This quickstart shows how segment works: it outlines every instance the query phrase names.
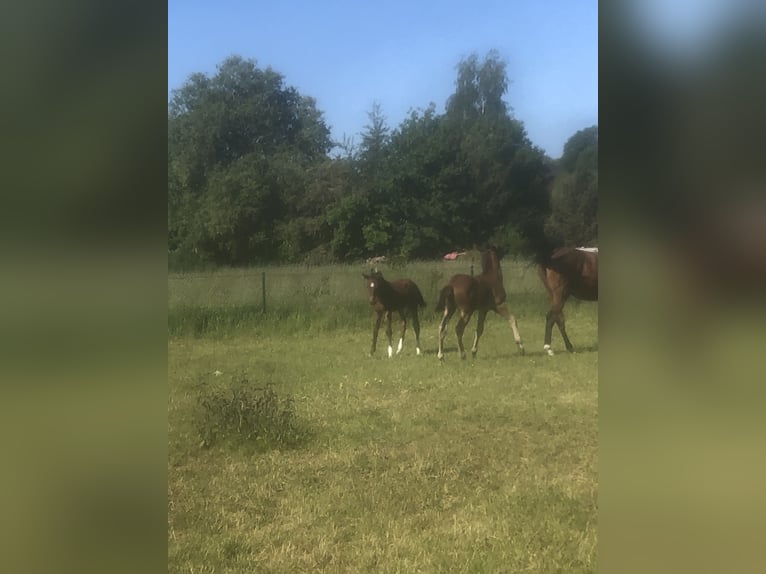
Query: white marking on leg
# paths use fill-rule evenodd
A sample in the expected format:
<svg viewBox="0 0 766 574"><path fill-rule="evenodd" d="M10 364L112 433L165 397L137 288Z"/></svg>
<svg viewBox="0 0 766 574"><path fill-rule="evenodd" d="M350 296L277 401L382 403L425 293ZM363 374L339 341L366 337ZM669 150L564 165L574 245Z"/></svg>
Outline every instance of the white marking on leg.
<svg viewBox="0 0 766 574"><path fill-rule="evenodd" d="M421 351L420 347L416 347L416 355L421 355Z"/></svg>
<svg viewBox="0 0 766 574"><path fill-rule="evenodd" d="M398 345L398 347L396 353L398 354L402 351L403 345L403 338L400 338Z"/></svg>
<svg viewBox="0 0 766 574"><path fill-rule="evenodd" d="M546 351L549 356L553 356L554 354L553 350L550 344L545 344L544 346L544 350Z"/></svg>
<svg viewBox="0 0 766 574"><path fill-rule="evenodd" d="M388 355L389 358L393 356L393 349L391 345L388 345L387 349Z"/></svg>

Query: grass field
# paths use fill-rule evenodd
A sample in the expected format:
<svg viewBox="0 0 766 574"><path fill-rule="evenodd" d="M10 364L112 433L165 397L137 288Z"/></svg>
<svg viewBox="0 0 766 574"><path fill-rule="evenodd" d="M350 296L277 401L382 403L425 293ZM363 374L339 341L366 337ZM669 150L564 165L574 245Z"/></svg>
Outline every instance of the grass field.
<svg viewBox="0 0 766 574"><path fill-rule="evenodd" d="M371 324L362 266L267 268L267 314L261 315L261 270L224 270L213 273L169 276L168 551L169 572L595 572L596 564L597 500L597 420L598 306L570 301L566 307L568 333L579 353L565 353L559 335L554 333L555 358L542 354L545 298L534 270L521 263L503 262L506 287L528 354L518 355L509 326L496 315L489 316L476 360L459 361L451 322L443 365L435 357L438 318L433 311L437 290L453 272L466 272L469 262L421 263L383 271L388 279L406 275L418 281L428 304L422 315L424 356L415 357L412 337L406 339L403 354L388 360L380 343L377 357L368 357ZM291 414L301 430L300 440L289 444L222 440L203 448L199 431L200 397L242 389L266 387L291 403ZM474 319L465 334L471 344Z"/></svg>

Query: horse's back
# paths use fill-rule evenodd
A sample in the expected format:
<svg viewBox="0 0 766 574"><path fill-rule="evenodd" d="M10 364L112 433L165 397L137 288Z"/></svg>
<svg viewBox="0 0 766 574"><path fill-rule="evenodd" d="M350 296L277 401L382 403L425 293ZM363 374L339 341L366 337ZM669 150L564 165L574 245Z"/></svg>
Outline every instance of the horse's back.
<svg viewBox="0 0 766 574"><path fill-rule="evenodd" d="M474 279L474 277L466 274L456 274L451 277L447 285L454 287L465 287L469 285Z"/></svg>
<svg viewBox="0 0 766 574"><path fill-rule="evenodd" d="M553 271L560 276L561 282L565 283L569 292L578 299L590 301L598 300L598 251L592 251L578 248L564 247L557 250L551 255L550 264L545 267ZM554 286L550 276L548 276L546 286L550 291Z"/></svg>
<svg viewBox="0 0 766 574"><path fill-rule="evenodd" d="M476 281L475 277L465 274L456 274L451 277L448 283L448 285L452 287L455 294L460 293L467 293L474 289Z"/></svg>
<svg viewBox="0 0 766 574"><path fill-rule="evenodd" d="M505 293L501 285L497 292L493 287L485 281L481 281L481 276L473 276L462 274L456 274L450 280L448 285L452 287L455 300L457 306L466 311L473 310L480 308L492 308L503 303L505 299Z"/></svg>
<svg viewBox="0 0 766 574"><path fill-rule="evenodd" d="M397 292L403 300L404 306L424 307L426 304L419 288L413 280L407 278L403 278L391 282L391 285L395 292Z"/></svg>

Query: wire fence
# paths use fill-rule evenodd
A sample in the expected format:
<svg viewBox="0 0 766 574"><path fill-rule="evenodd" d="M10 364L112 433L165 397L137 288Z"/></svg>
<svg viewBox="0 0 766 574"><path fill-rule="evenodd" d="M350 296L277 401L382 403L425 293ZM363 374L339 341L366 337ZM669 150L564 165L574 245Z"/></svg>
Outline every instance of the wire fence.
<svg viewBox="0 0 766 574"><path fill-rule="evenodd" d="M361 275L370 271L371 266L367 264L352 265L297 266L277 266L234 269L223 269L216 271L173 273L168 274L168 305L170 310L181 308L260 307L261 312L283 308L310 310L330 306L368 306L366 284ZM415 262L397 266L382 264L376 266L388 280L407 277L417 283L429 306L434 305L441 289L452 275L459 273L474 274L480 272L480 263L468 259L452 261ZM505 288L510 299L516 294L536 294L544 291L533 267L526 261L503 260L502 264Z"/></svg>

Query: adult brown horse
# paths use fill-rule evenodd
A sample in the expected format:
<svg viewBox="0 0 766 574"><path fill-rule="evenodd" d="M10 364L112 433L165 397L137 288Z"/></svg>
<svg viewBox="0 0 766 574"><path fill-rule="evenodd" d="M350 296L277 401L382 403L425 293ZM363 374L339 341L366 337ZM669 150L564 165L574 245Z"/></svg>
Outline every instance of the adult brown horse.
<svg viewBox="0 0 766 574"><path fill-rule="evenodd" d="M538 272L544 285L550 296L551 306L547 314L544 344L544 349L550 356L554 354L551 346L552 330L554 322L558 327L568 351L572 352L574 348L566 333L563 307L570 295L578 299L588 301L598 301L598 249L563 247L556 250L548 257L538 264Z"/></svg>
<svg viewBox="0 0 766 574"><path fill-rule="evenodd" d="M496 312L509 321L517 344L521 353L525 353L514 315L510 313L505 304L506 294L504 289L502 271L499 263L501 256L494 247L489 247L481 255L482 273L476 277L463 274L454 275L442 290L436 309L437 313L443 311L443 316L439 326L438 359L444 360L443 344L446 333L446 325L457 309L461 312L455 328L461 359L465 359L465 351L462 338L466 326L474 312L478 312L476 332L472 349L472 356L475 357L478 350L478 343L484 329L486 315L490 310Z"/></svg>
<svg viewBox="0 0 766 574"><path fill-rule="evenodd" d="M373 321L372 342L370 355L375 353L379 328L385 314L387 321L386 332L388 340L388 356L392 357L393 353L392 340L392 315L394 311L398 312L401 320L401 334L396 353L401 353L403 346L403 341L406 329L407 317L411 317L416 339L416 354L421 355L420 340L420 326L418 314L418 308L426 305L418 286L410 279L400 279L388 282L380 272L376 271L370 274L361 274L368 282L369 300L375 314Z"/></svg>

